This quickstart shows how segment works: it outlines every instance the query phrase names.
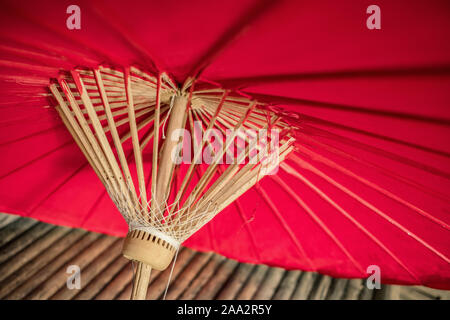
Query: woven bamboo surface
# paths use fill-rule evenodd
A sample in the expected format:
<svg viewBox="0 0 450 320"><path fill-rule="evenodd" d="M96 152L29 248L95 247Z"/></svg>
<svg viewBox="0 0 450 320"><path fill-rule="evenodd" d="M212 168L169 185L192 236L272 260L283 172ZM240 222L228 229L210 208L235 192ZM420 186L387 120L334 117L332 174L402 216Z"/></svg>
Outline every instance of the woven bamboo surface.
<svg viewBox="0 0 450 320"><path fill-rule="evenodd" d="M120 255L122 239L90 232L47 224L31 219L10 215L0 214L0 299L129 299L132 285L132 268L130 262ZM202 253L183 247L178 255L166 299L346 299L450 299L450 291L442 291L421 287L382 286L381 290L370 290L364 285L366 281L357 279L337 279L311 272L291 271L259 265L244 264L213 253ZM169 268L163 272L152 271L147 299L162 299L170 272ZM67 289L66 281L69 275L66 271L69 265L78 265L81 271L81 289Z"/></svg>

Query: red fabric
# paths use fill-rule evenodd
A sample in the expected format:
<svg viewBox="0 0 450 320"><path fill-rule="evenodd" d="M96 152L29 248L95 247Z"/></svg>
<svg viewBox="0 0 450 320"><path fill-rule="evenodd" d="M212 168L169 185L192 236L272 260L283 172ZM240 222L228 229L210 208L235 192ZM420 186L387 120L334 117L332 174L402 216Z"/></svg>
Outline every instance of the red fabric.
<svg viewBox="0 0 450 320"><path fill-rule="evenodd" d="M212 250L244 262L261 263L293 269L312 270L338 277L367 277L366 267L379 264L383 281L387 283L421 284L450 290L450 239L449 234L450 164L450 92L450 44L448 37L450 14L448 1L376 1L381 10L381 30L367 30L366 23L368 1L157 1L76 1L81 8L81 30L67 30L65 10L73 1L50 1L22 2L7 0L0 5L0 211L32 217L48 222L122 236L127 232L127 226L60 120L48 99L48 81L62 69L70 69L78 65L92 67L104 62L119 66L137 65L150 71L164 70L181 83L192 74L271 103L275 109L283 112L287 121L297 126L297 149L276 176L265 178L261 184L244 195L185 243L198 250Z"/></svg>

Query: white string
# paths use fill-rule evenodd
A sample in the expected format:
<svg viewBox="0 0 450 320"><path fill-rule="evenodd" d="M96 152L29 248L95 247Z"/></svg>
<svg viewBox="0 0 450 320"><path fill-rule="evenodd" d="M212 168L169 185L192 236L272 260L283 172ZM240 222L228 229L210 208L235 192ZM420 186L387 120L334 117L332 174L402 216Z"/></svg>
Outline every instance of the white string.
<svg viewBox="0 0 450 320"><path fill-rule="evenodd" d="M156 208L152 209L151 204L152 200L147 201L145 205L140 203L141 194L138 197L138 202L134 207L129 205L129 194L119 193L107 187L108 193L115 204L126 220L129 226L129 231L137 229L153 234L169 243L176 248L193 233L199 229L216 215L217 211L217 203L215 206L211 201L207 201L205 208L198 210L194 210L188 209L185 215L190 217L184 221L176 221L174 217L176 217L183 212L184 208L172 210L178 207L179 203L169 203L165 200L161 207L156 202ZM167 210L172 212L169 216L165 216L161 213ZM189 199L187 206L190 207L189 203L194 201L194 199ZM174 227L174 220L177 227ZM127 183L127 187L131 189ZM174 219L169 223L168 221Z"/></svg>
<svg viewBox="0 0 450 320"><path fill-rule="evenodd" d="M166 298L167 293L171 279L173 272L174 268L177 258L179 250L179 247L178 247L175 255L173 263L171 269L169 277L165 290L163 297L163 300L167 299Z"/></svg>
<svg viewBox="0 0 450 320"><path fill-rule="evenodd" d="M165 133L165 126L171 112L174 104L175 96L174 94L171 98L170 107L166 116L165 120L163 121L162 132L162 138L164 139L166 138Z"/></svg>
<svg viewBox="0 0 450 320"><path fill-rule="evenodd" d="M140 224L133 221L131 221L129 226L131 230L141 230L145 232L149 233L171 244L174 248L178 248L180 246L180 242L166 233L160 231L154 227L152 226L146 226L140 225Z"/></svg>

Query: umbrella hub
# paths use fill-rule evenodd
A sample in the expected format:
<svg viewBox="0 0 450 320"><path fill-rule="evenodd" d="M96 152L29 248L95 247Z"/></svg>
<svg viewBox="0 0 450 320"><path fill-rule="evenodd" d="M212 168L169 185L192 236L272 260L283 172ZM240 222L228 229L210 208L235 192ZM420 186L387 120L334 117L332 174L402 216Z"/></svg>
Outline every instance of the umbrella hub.
<svg viewBox="0 0 450 320"><path fill-rule="evenodd" d="M128 259L144 263L157 270L165 270L172 260L177 248L167 241L145 231L136 229L129 232L126 237L123 245L122 254Z"/></svg>

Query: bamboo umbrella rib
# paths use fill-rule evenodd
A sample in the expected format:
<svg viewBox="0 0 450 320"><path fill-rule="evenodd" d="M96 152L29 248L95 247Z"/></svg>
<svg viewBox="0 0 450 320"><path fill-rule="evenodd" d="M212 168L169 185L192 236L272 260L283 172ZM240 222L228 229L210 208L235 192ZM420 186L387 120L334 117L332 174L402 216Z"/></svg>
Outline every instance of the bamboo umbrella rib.
<svg viewBox="0 0 450 320"><path fill-rule="evenodd" d="M146 103L142 103L140 104L136 104L135 110L140 110L137 116L147 113L152 111L154 106L150 104ZM94 105L91 100L91 104L93 105L94 110L95 111L97 112L97 116L100 121L103 121L107 119L106 114L100 114L104 111L104 107L100 104L97 108ZM126 103L121 106L119 110L112 112L112 116L114 117L118 117L127 114L127 105ZM120 123L116 121L116 125L120 125L124 124L128 122L127 118L123 118ZM85 109L81 110L83 114L87 115L87 111L88 110ZM86 119L89 124L92 124L92 122L89 117ZM111 110L113 109L115 108L111 108ZM123 120L126 119L126 121Z"/></svg>
<svg viewBox="0 0 450 320"><path fill-rule="evenodd" d="M123 115L127 115L128 111L127 108L122 109L124 110L120 110L115 112L111 112L111 115L113 118L118 117ZM125 124L129 123L128 117L126 116L115 122L115 125L117 128ZM149 107L139 109L144 109L136 113L136 117L139 117L152 111L153 110L150 105ZM108 120L106 114L102 114L104 115L98 116L98 117L100 121ZM104 129L106 133L107 132L111 130L110 129L108 124L106 121ZM87 123L91 124L91 121Z"/></svg>
<svg viewBox="0 0 450 320"><path fill-rule="evenodd" d="M255 184L261 180L264 176L259 176L256 169L249 172L242 178L243 184L236 189L232 188L231 189L226 196L225 194L216 200L215 203L219 204L216 210L219 212L226 208L230 204L248 190ZM290 146L282 153L279 154L280 162L284 160L288 154L292 151L294 147Z"/></svg>
<svg viewBox="0 0 450 320"><path fill-rule="evenodd" d="M249 107L244 107L236 108L232 106L228 103L225 103L224 108L224 112L230 116L231 117L235 118L239 118L239 116ZM258 125L264 125L267 119L265 114L261 114L258 112L262 112L262 110L255 108L254 112L249 116L249 121L250 121ZM211 107L209 103L208 103L204 106L210 108L211 110Z"/></svg>
<svg viewBox="0 0 450 320"><path fill-rule="evenodd" d="M82 113L78 104L75 100L65 80L61 80L60 84L64 91L68 99L82 130L87 138L88 142L97 156L105 171L107 175L107 180L112 181L112 185L115 192L119 193L120 189L116 182L113 178L114 176L111 170L110 165L106 159L101 148L99 146L97 141L86 120L86 119Z"/></svg>
<svg viewBox="0 0 450 320"><path fill-rule="evenodd" d="M227 101L234 102L240 102L244 104L244 107L246 103L247 105L249 100L248 98L240 97L233 97L229 96L227 99ZM213 97L210 95L200 94L196 94L196 96L208 98ZM261 104L260 102L259 104Z"/></svg>
<svg viewBox="0 0 450 320"><path fill-rule="evenodd" d="M51 92L53 93L58 103L58 106L56 106L56 110L61 117L64 124L68 129L75 141L78 146L81 150L91 166L99 178L106 187L107 184L104 175L100 172L100 168L91 156L87 149L86 150L85 144L83 144L79 135L75 130L69 119L66 115L64 110L62 109L69 110L65 102L55 84L52 84L50 87Z"/></svg>
<svg viewBox="0 0 450 320"><path fill-rule="evenodd" d="M100 66L100 71L105 74L105 78L110 79L117 80L119 83L124 77L124 72L105 67Z"/></svg>
<svg viewBox="0 0 450 320"><path fill-rule="evenodd" d="M123 78L124 74L121 70L119 70L113 69L107 66L100 66L99 68L101 72L107 73L113 76L117 76L118 77Z"/></svg>
<svg viewBox="0 0 450 320"><path fill-rule="evenodd" d="M182 183L175 198L175 203L177 203L181 200L185 193L186 187L192 178L192 174L201 155L204 146L207 139L203 136L202 142L200 147L195 154L194 158L189 167L186 173ZM212 128L218 116L228 93L229 92L225 91L221 101L217 107L216 111L212 119L208 125L208 129ZM194 127L191 121L191 133L194 137ZM169 214L170 219L172 219L172 215L174 207L173 205ZM190 118L192 121L192 115L190 112ZM188 110L191 112L191 109Z"/></svg>
<svg viewBox="0 0 450 320"><path fill-rule="evenodd" d="M222 134L226 135L226 133L225 129L219 126L219 124L224 125L222 126L226 128L232 130L234 127L226 120L220 117L219 117L215 125L222 133ZM198 116L200 116L204 122L208 122L208 118L211 118L213 114L212 112L203 108L197 110L198 112L197 111ZM239 131L238 135L241 139L245 139L243 137L243 133Z"/></svg>
<svg viewBox="0 0 450 320"><path fill-rule="evenodd" d="M196 138L195 133L194 122L192 114L193 112L192 108L189 108L188 112L188 116L190 128L191 138L192 141L191 142L193 147L195 148L197 139ZM194 158L191 159L194 160ZM195 153L194 156L195 158Z"/></svg>
<svg viewBox="0 0 450 320"><path fill-rule="evenodd" d="M373 145L366 142L361 142L359 139L349 138L345 136L330 132L329 130L321 129L317 127L303 124L303 126L308 128L309 130L313 130L317 133L328 139L336 141L340 144L355 146L363 150L392 160L421 170L427 171L437 176L445 177L446 179L450 179L450 173L424 162L418 161L409 157L403 156L395 152L384 150L379 147ZM419 145L407 143L400 140L385 137L382 139L387 139L392 142L425 151L445 156L446 157L450 157L449 153L440 151L432 148L424 148ZM359 132L365 135L373 136L374 134L365 132ZM376 138L381 139L380 135L375 135Z"/></svg>
<svg viewBox="0 0 450 320"><path fill-rule="evenodd" d="M238 122L239 121L235 121L234 123L228 120L229 119L218 118L218 122L228 129L233 130L234 130L234 128ZM211 116L211 114L209 110L204 109L200 109L200 115L202 118L203 120L203 116L201 115L205 115L205 117ZM238 134L237 132L237 137L245 141L246 137L247 137L245 133L239 130ZM223 129L219 127L219 128L224 135L226 135L226 133ZM245 126L245 125L246 124L242 125ZM247 132L250 133L250 132L251 131Z"/></svg>
<svg viewBox="0 0 450 320"><path fill-rule="evenodd" d="M197 122L209 124L212 120L214 116L214 114L207 114L201 109L197 110L192 110L193 112L193 114ZM213 127L217 128L224 136L226 135L226 131L219 125L218 120L219 119L214 119L214 122Z"/></svg>
<svg viewBox="0 0 450 320"><path fill-rule="evenodd" d="M297 146L298 149L307 154L314 159L322 163L331 168L338 170L347 176L357 180L360 182L384 195L385 196L398 202L405 206L430 220L444 228L450 231L450 226L443 221L433 216L428 212L421 209L409 202L397 196L390 192L386 189L381 187L373 182L364 178L345 168L341 166L335 162L331 160L327 159L321 155L302 145L303 146ZM298 156L294 154L292 158L294 161Z"/></svg>
<svg viewBox="0 0 450 320"><path fill-rule="evenodd" d="M107 84L104 79L103 88L104 86L104 90L107 94L114 93L120 93L124 96L124 87L122 86L120 87L115 85L113 86ZM89 93L95 90L98 90L97 82L96 81L94 77L94 79L88 78L82 78ZM100 74L101 75L101 71L98 71ZM87 84L87 83L91 83L92 85ZM96 69L94 70L99 70L97 69Z"/></svg>
<svg viewBox="0 0 450 320"><path fill-rule="evenodd" d="M140 142L140 146L141 152L142 153L147 145L153 137L154 135L153 128L152 126L151 131L147 132L147 133L144 139ZM151 175L150 176L151 178Z"/></svg>
<svg viewBox="0 0 450 320"><path fill-rule="evenodd" d="M144 78L151 83L155 85L157 85L157 78L150 75L145 72L140 70L137 68L133 66L131 66L130 69L131 72L136 75L142 78Z"/></svg>
<svg viewBox="0 0 450 320"><path fill-rule="evenodd" d="M135 67L131 67L131 71L139 76L148 80L157 87L158 85L158 79L155 77L153 77L145 72L140 70ZM172 84L170 86L161 81L160 84L160 88L163 89L168 89L168 90L172 89L176 90L176 86Z"/></svg>
<svg viewBox="0 0 450 320"><path fill-rule="evenodd" d="M81 150L86 152L93 164L94 169L105 186L110 192L116 189L114 185L108 176L108 173L103 162L101 161L99 156L89 142L87 136L78 123L57 89L54 84L51 88L56 98L63 113L69 124L69 130L74 133L77 137L76 142L79 142L79 146ZM64 89L64 83L62 80L60 84L64 91L69 90L68 87Z"/></svg>
<svg viewBox="0 0 450 320"><path fill-rule="evenodd" d="M154 136L154 131L152 130L142 141L140 145L141 151L142 152L149 142ZM165 112L161 113L161 117L163 117L165 115L167 108L163 108ZM161 120L160 118L159 120Z"/></svg>
<svg viewBox="0 0 450 320"><path fill-rule="evenodd" d="M224 110L231 111L233 112L231 113L236 113L240 114L241 112L245 112L245 111L248 107L248 105L244 105L232 103L227 101L225 104L225 106ZM258 106L254 111L250 117L249 119L255 119L254 122L257 122L258 119L264 122L265 118L264 109L261 108L261 105L258 104ZM217 99L211 99L201 98L201 101L208 103L212 102L213 103L217 103Z"/></svg>
<svg viewBox="0 0 450 320"><path fill-rule="evenodd" d="M198 111L200 110L192 110L193 117L195 118L196 122L201 123L202 137L208 138L207 130L209 129L204 129L204 127L209 126L210 122L214 122L212 127L214 127L218 128L221 133L226 137L226 133L224 129L219 126L218 127L217 119L213 119L213 115L211 118L207 118L207 117L203 115L204 114ZM209 150L213 153L214 153L214 149L209 139L206 139L206 144L208 144Z"/></svg>
<svg viewBox="0 0 450 320"><path fill-rule="evenodd" d="M255 112L249 117L249 122L255 124L253 125L263 126L266 121L266 117L262 115L255 113L260 110L256 109L255 108ZM240 112L227 105L226 104L225 112L234 118L236 118L237 117L235 113L237 112L240 113Z"/></svg>
<svg viewBox="0 0 450 320"><path fill-rule="evenodd" d="M198 182L191 194L186 201L185 204L187 203L187 206L190 206L195 200L198 194L206 187L210 180L213 176L215 172L216 166L210 165ZM215 113L214 121L210 121L208 125L208 129L211 129L215 122L219 117L220 110L218 107L218 112ZM206 141L208 141L204 135L202 145L198 152L198 156L200 155L204 146ZM223 150L229 148L229 144L228 146L224 146L220 155L216 155L216 160L223 156ZM234 133L238 132L236 130ZM231 138L230 142L233 140ZM196 161L195 160L194 165ZM217 164L217 162L214 163Z"/></svg>
<svg viewBox="0 0 450 320"><path fill-rule="evenodd" d="M91 78L88 78L82 77L84 83L89 95L92 96L98 96L100 95L95 92L98 88L95 84L96 84L95 79L93 82ZM109 87L107 90L105 86L105 91L109 93L114 95L123 93L124 89L117 87L113 86L115 87ZM76 88L76 87L75 83L68 82L68 84L71 89Z"/></svg>
<svg viewBox="0 0 450 320"><path fill-rule="evenodd" d="M91 86L87 86L85 85L86 92L92 100L93 99L97 99L100 97L100 93L94 90L97 90L97 87ZM124 97L123 92L121 91L110 91L109 93L108 91L108 96L113 97ZM69 88L73 89L77 89L77 85L74 83L72 83L68 82ZM83 84L84 83L84 79L81 77L79 78L83 80ZM75 72L77 71L72 71Z"/></svg>
<svg viewBox="0 0 450 320"><path fill-rule="evenodd" d="M201 121L197 115L198 112L195 110L191 110L193 111L192 113L197 121L202 124L201 125L202 137L207 137L206 130L204 127L209 124L211 120L205 119L203 116ZM211 156L214 157L215 155L214 147L212 145L211 141L208 139L206 139L206 142L207 146L211 152ZM225 136L225 133L222 129L222 132ZM216 126L217 122L216 123L212 126ZM202 150L203 146L202 148L199 150ZM202 115L201 112L200 115Z"/></svg>
<svg viewBox="0 0 450 320"><path fill-rule="evenodd" d="M182 229L185 224L188 223L187 218L190 217L190 204L188 204L189 196L181 206L180 204L183 198L187 190L185 187L182 193L177 195L180 199L177 207L182 209L175 215L170 215L169 226L172 231L176 232L180 229ZM197 167L198 170L191 170L189 177L185 175L185 179L187 179L187 184L189 184L193 176L194 171L199 177L201 179L200 171L201 167ZM212 156L215 156L214 150L210 142L206 139L202 139L202 147L196 151L201 153L206 142L212 151ZM208 122L201 122L201 129L204 138L205 136L205 132L204 125ZM192 110L195 117L196 116L195 111L196 110ZM194 220L192 219L189 221L194 222ZM196 162L192 162L191 165L195 163Z"/></svg>
<svg viewBox="0 0 450 320"><path fill-rule="evenodd" d="M305 251L301 243L297 237L296 237L294 232L291 227L283 216L278 208L274 203L272 199L268 196L265 190L259 185L256 186L260 196L270 208L271 212L274 216L279 222L285 231L296 248L301 257L303 257L309 265L312 270L317 270L317 266L312 261L308 255ZM366 271L359 266L358 271L365 275Z"/></svg>
<svg viewBox="0 0 450 320"><path fill-rule="evenodd" d="M153 104L150 105L146 103L147 104L136 104L134 109L136 110L134 111L140 110L137 114L137 116L147 113L152 111L154 106ZM127 103L123 105L123 109L112 112L112 116L115 117L123 115L128 113ZM124 119L117 121L116 124L118 126L129 122L128 118L124 118ZM99 116L99 120L104 120L106 119L106 115L101 115L103 116Z"/></svg>
<svg viewBox="0 0 450 320"><path fill-rule="evenodd" d="M139 143L135 114L134 109L133 99L131 89L131 84L129 80L129 70L126 68L124 80L127 95L128 107L128 114L134 154L139 185L140 195L142 208L145 214L148 214L147 201L145 179L143 169L142 155Z"/></svg>
<svg viewBox="0 0 450 320"><path fill-rule="evenodd" d="M94 111L88 95L84 86L83 82L77 73L74 71L72 74L77 84L79 85L78 90L82 99L84 105L88 112L89 117L91 120L97 137L101 147L112 170L113 174L112 178L120 187L122 195L127 195L126 200L131 208L133 206L132 202L132 197L122 175L122 172L119 167L110 145L101 125L96 112ZM131 215L133 216L135 212L131 211Z"/></svg>
<svg viewBox="0 0 450 320"><path fill-rule="evenodd" d="M259 175L259 170L255 169L254 170L248 171L241 178L238 183L232 184L230 188L228 188L226 192L220 195L218 199L214 203L214 211L219 212L227 207L264 177L264 175ZM211 216L206 214L200 214L195 221L196 223L195 229L197 230L200 228L210 220ZM293 146L291 146L286 148L280 155L280 161L283 161L286 156L293 150ZM201 207L199 207L197 211L192 211L202 213L207 211L210 206L211 200L210 203L206 203ZM181 225L181 227L185 227L185 225ZM193 228L190 225L189 228Z"/></svg>
<svg viewBox="0 0 450 320"><path fill-rule="evenodd" d="M262 164L261 162L256 166L250 162L249 162L234 175L231 179L228 185L232 188L238 186L247 180L246 175L248 172L252 172L255 174L260 171L254 168L261 168ZM230 193L229 189L225 188L225 185L219 182L214 189L215 189L211 197L202 197L202 204L198 204L196 208L201 208L203 203L203 205L209 202L218 203L218 198L222 195L226 196ZM288 147L293 143L294 139L290 137L290 139L283 143L279 151L282 155ZM268 150L264 150L266 154ZM231 165L228 169L232 170L234 169L230 169ZM221 193L219 192L225 190L225 191ZM210 190L213 188L211 186Z"/></svg>
<svg viewBox="0 0 450 320"><path fill-rule="evenodd" d="M112 151L99 120L97 114L94 109L81 79L77 73L73 71L72 75L79 86L77 88L79 92L84 106L90 119L101 146L106 157L114 173L118 179L122 178L120 171L114 164L116 162Z"/></svg>
<svg viewBox="0 0 450 320"><path fill-rule="evenodd" d="M232 102L229 101L225 101L223 109L235 114L239 115L243 112L248 108L248 104L236 104ZM204 98L200 98L200 100L209 103L217 103L216 101L220 100L216 98L214 99ZM258 111L255 107L255 110L249 118L256 117L259 115Z"/></svg>
<svg viewBox="0 0 450 320"><path fill-rule="evenodd" d="M111 109L114 109L126 107L126 98L124 97L120 100L116 98L109 99ZM102 100L99 98L95 98L90 100L94 106L95 111L101 111L103 107L102 104L101 106ZM81 101L79 95L75 93L74 96L76 100L77 101ZM83 114L84 113L88 112L86 110L82 110ZM140 104L144 104L149 102L144 102ZM72 87L76 89L76 86Z"/></svg>
<svg viewBox="0 0 450 320"><path fill-rule="evenodd" d="M287 183L277 176L271 176L271 179L274 181L295 200L299 207L303 209L313 220L333 241L336 245L349 259L358 271L365 275L365 271L349 251L344 245L338 238L337 236L327 225L311 208ZM262 189L262 186L259 187Z"/></svg>
<svg viewBox="0 0 450 320"><path fill-rule="evenodd" d="M128 185L131 191L135 204L138 204L138 199L127 161L125 155L115 123L104 88L101 72L97 68L94 72L96 80L103 103L105 109L105 113L111 133L112 137L118 156L125 178Z"/></svg>
<svg viewBox="0 0 450 320"><path fill-rule="evenodd" d="M152 115L146 118L137 124L137 131L141 130L141 129L147 125L155 119L155 114ZM123 143L131 137L131 130L130 130L124 134L121 138L121 142ZM136 118L137 118L142 115L148 113L146 112L142 113L136 113ZM163 115L168 108L169 107L163 107L165 108L161 108ZM127 120L129 119L125 119L123 120Z"/></svg>
<svg viewBox="0 0 450 320"><path fill-rule="evenodd" d="M218 159L222 157L225 152L230 146L236 136L239 129L245 121L255 106L255 102L250 102L250 106L246 113L244 114L232 133L229 141L226 142L216 157L216 161L209 165L207 169L204 173L188 198L183 205L183 209L182 214L178 214L174 222L178 221L194 202L201 193L205 189L217 170ZM188 215L186 215L182 218L186 219Z"/></svg>
<svg viewBox="0 0 450 320"><path fill-rule="evenodd" d="M246 123L249 126L256 128L263 126L266 122L266 120L263 116L259 117L258 117L254 114L252 114ZM227 106L227 108L225 108L224 113L229 117L233 118L234 120L238 120L239 118L234 112L233 114L233 110Z"/></svg>
<svg viewBox="0 0 450 320"><path fill-rule="evenodd" d="M227 167L227 168L214 183L207 191L202 197L202 201L207 202L215 195L222 190L232 177L240 168L240 162L248 156L258 142L258 139L252 139L251 143L246 146L244 153L239 156L235 163ZM266 128L270 124L266 124Z"/></svg>
<svg viewBox="0 0 450 320"><path fill-rule="evenodd" d="M195 152L191 165L194 165L193 168L189 168L188 167L188 171L185 175L185 179L183 180L184 184L179 190L177 194L176 199L178 199L178 203L177 207L180 207L180 203L181 203L187 190L186 187L190 182L193 176L192 175L194 171L193 169L194 168L195 168L196 161L194 161L196 157L195 156L198 152L202 152L202 146L198 147L194 147L198 144L197 143L195 135L195 130L193 122L193 118L192 114L201 124L202 128L201 126L202 133L204 132L203 127L203 122L199 121L196 115L196 111L192 109L189 110L190 126L192 134L192 139ZM172 208L170 212L170 219L172 219L173 207ZM207 140L208 144L210 144L209 140L208 142Z"/></svg>
<svg viewBox="0 0 450 320"><path fill-rule="evenodd" d="M220 95L209 95L199 94L195 94L195 98L203 100L209 100L213 102L216 102L220 100ZM240 102L229 100L225 101L228 105L232 105L236 107L243 108L241 107L246 108L246 107L248 103L248 99L244 102L245 101Z"/></svg>
<svg viewBox="0 0 450 320"><path fill-rule="evenodd" d="M398 256L394 253L376 236L365 227L350 214L337 203L329 197L320 189L313 184L301 174L297 173L296 176L304 183L331 205L340 213L350 221L362 232L367 235L368 238L374 242L381 248L394 260L403 268L418 282L418 277L400 260ZM289 170L289 167L281 166L284 171Z"/></svg>
<svg viewBox="0 0 450 320"><path fill-rule="evenodd" d="M195 113L196 119L198 119L197 114L198 112L198 114L204 122L208 123L210 121L208 120L211 116L208 113L201 109L200 109ZM227 131L226 133L225 129L220 126L220 123L224 123L222 119L218 118L218 122L216 122L214 126L226 137L227 135ZM237 135L237 138L243 140L241 141L246 141L247 137L244 132L239 131ZM228 129L233 129L233 127L229 125L224 126ZM226 153L227 153L232 150L228 149L227 148ZM236 148L240 149L240 148L237 144ZM233 149L232 153L234 156L234 151Z"/></svg>
<svg viewBox="0 0 450 320"><path fill-rule="evenodd" d="M248 105L239 105L239 107L233 106L235 105L229 102L225 102L223 110L230 114L238 117L244 112L248 109ZM260 123L265 122L266 117L263 111L264 110L259 107L255 108L254 112L250 115L249 120L250 120L255 123ZM218 99L197 99L201 102L197 102L210 109L214 109L214 105L220 100Z"/></svg>
<svg viewBox="0 0 450 320"><path fill-rule="evenodd" d="M298 162L297 163L315 174L342 191L369 209L375 213L418 242L423 246L428 249L440 258L449 264L450 264L450 259L441 252L428 243L418 236L413 232L403 226L383 211L379 209L372 204L368 201L361 197L357 195L344 186L325 174L310 163L298 157L295 157ZM292 174L293 168L286 164L286 168L289 168L289 173ZM300 179L301 179L299 175L293 175Z"/></svg>
<svg viewBox="0 0 450 320"><path fill-rule="evenodd" d="M234 123L234 124L238 122L240 117L230 113L225 110L223 110L223 116L225 121L225 119L230 123ZM250 129L257 130L261 128L266 122L267 121L261 122L263 121L260 122L261 126L251 123L250 116L249 119L245 122L243 126L247 126ZM206 106L205 107L205 111L209 112L211 115L211 108Z"/></svg>
<svg viewBox="0 0 450 320"><path fill-rule="evenodd" d="M155 115L154 125L153 138L154 136L153 143L152 168L152 175L151 198L151 208L152 212L155 212L156 206L155 208L156 203L155 196L156 191L157 175L158 152L159 148L158 143L159 145L159 137L160 115L160 96L162 76L160 73L157 80L157 89Z"/></svg>
<svg viewBox="0 0 450 320"><path fill-rule="evenodd" d="M315 148L322 148L322 149L344 158L358 163L363 166L367 167L380 173L386 176L400 181L405 184L423 192L447 202L449 202L450 198L446 195L440 192L435 189L429 187L425 187L421 184L414 181L407 177L400 175L396 172L387 169L382 167L375 163L368 161L363 161L357 157L346 151L341 148L337 148L333 145L319 141L310 137L300 133L297 137L298 139L302 139L304 142L309 144L313 143Z"/></svg>
<svg viewBox="0 0 450 320"><path fill-rule="evenodd" d="M116 81L112 81L108 79L107 80L107 75L103 74L105 78L103 79L105 86L112 88L117 88L117 90L124 91L124 84ZM82 77L85 79L83 79L86 83L95 84L95 80L94 77Z"/></svg>
<svg viewBox="0 0 450 320"><path fill-rule="evenodd" d="M224 91L225 93L225 89L213 88L215 89L211 89L199 90L194 91L194 94L197 95L203 93L219 93L223 94Z"/></svg>
<svg viewBox="0 0 450 320"><path fill-rule="evenodd" d="M206 130L205 130L202 125L202 129L203 137L204 137L206 142L210 148L212 157L215 157L216 155L213 146L212 147L211 143L207 137ZM205 121L205 123L208 123L208 129L213 121ZM194 110L194 116L198 119L196 112ZM200 150L204 149L203 148L203 145L202 148ZM219 178L220 180L220 176L219 174ZM203 197L207 194L205 192L205 195Z"/></svg>

